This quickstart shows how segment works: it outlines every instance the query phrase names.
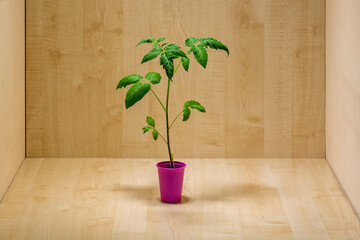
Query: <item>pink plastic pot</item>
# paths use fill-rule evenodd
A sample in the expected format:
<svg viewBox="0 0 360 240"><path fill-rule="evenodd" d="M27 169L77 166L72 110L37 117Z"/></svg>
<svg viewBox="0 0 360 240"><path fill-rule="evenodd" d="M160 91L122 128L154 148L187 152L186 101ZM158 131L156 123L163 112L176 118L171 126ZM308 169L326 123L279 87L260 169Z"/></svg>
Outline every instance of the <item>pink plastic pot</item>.
<svg viewBox="0 0 360 240"><path fill-rule="evenodd" d="M170 161L164 161L157 163L158 172L161 198L161 201L169 203L175 203L181 201L183 180L186 164L182 162L174 161L175 168L170 168Z"/></svg>

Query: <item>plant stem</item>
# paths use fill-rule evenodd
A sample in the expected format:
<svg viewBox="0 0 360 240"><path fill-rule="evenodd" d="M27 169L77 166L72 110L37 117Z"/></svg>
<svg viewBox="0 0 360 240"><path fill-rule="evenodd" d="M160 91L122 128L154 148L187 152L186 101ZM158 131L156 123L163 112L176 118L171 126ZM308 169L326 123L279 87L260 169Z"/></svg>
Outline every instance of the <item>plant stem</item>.
<svg viewBox="0 0 360 240"><path fill-rule="evenodd" d="M164 137L160 134L160 132L153 127L151 127L151 128L156 130L161 138L162 138L165 143L167 144L167 142Z"/></svg>
<svg viewBox="0 0 360 240"><path fill-rule="evenodd" d="M174 75L178 69L181 63L181 60L180 60L173 74Z"/></svg>
<svg viewBox="0 0 360 240"><path fill-rule="evenodd" d="M170 129L179 116L184 112L182 111L181 111L172 122L170 125L169 129L170 131Z"/></svg>
<svg viewBox="0 0 360 240"><path fill-rule="evenodd" d="M166 110L163 104L155 92L151 87L150 89L151 91L157 99L158 101L161 105L164 111L166 112ZM140 80L144 83L147 83L143 80Z"/></svg>
<svg viewBox="0 0 360 240"><path fill-rule="evenodd" d="M159 133L160 136L167 145L167 142L163 136Z"/></svg>
<svg viewBox="0 0 360 240"><path fill-rule="evenodd" d="M169 101L170 83L170 78L168 78L167 94L166 103L166 123L167 139L167 143L169 156L170 160L171 168L175 168L173 163L173 159L170 146L169 129L169 119L168 115L169 109L168 110L169 105Z"/></svg>
<svg viewBox="0 0 360 240"><path fill-rule="evenodd" d="M173 79L168 78L167 94L166 101L166 111L165 109L166 115L166 122L167 140L168 152L170 160L171 168L175 168L174 166L172 152L171 153L170 141L169 130L171 126L169 127L169 115L168 117L169 109L169 100L170 84L172 80ZM181 61L180 60L173 74L174 75L178 69L181 63Z"/></svg>
<svg viewBox="0 0 360 240"><path fill-rule="evenodd" d="M182 61L180 60L176 68L175 69L174 73L172 74L174 75L178 69ZM185 54L187 55L191 54L189 53Z"/></svg>
<svg viewBox="0 0 360 240"><path fill-rule="evenodd" d="M161 105L164 111L166 112L166 110L163 104L157 95L152 89L153 88L150 89L157 99Z"/></svg>
<svg viewBox="0 0 360 240"><path fill-rule="evenodd" d="M169 127L169 130L173 124L176 120L181 114L182 113L184 112L182 111L181 111L172 122ZM175 73L179 67L181 63L181 61L180 61L177 66L174 72L174 75Z"/></svg>

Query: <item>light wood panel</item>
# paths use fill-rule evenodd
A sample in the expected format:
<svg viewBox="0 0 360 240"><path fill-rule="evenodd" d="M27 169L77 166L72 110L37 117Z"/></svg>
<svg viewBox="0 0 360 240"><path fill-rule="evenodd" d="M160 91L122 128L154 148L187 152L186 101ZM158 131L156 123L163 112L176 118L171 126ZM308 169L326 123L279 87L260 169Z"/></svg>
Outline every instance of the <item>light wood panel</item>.
<svg viewBox="0 0 360 240"><path fill-rule="evenodd" d="M0 239L148 239L281 239L287 240L294 239L326 239L351 240L360 238L360 222L338 183L325 159L187 159L182 204L164 204L160 200L155 159L49 159L27 158L24 163L0 206Z"/></svg>
<svg viewBox="0 0 360 240"><path fill-rule="evenodd" d="M25 10L24 1L20 0L2 0L0 3L0 201L6 191L21 163L25 157L25 25L24 20Z"/></svg>
<svg viewBox="0 0 360 240"><path fill-rule="evenodd" d="M142 38L152 36L167 36L169 41L183 46L183 40L190 36L211 36L224 42L231 49L229 58L223 52L209 51L209 62L206 70L202 69L192 57L189 73L180 69L175 77L170 102L170 115L175 116L182 108L183 103L190 99L198 100L207 108L207 114L194 113L186 124L177 122L172 130L172 140L175 157L325 157L325 100L324 55L325 49L324 36L324 0L276 0L272 1L258 0L239 0L219 1L215 0L183 1L152 0L146 1L124 0L120 1L102 0L81 1L37 0L27 1L27 157L166 157L166 147L160 143L154 144L149 135L143 136L141 129L145 122L145 115L154 116L158 126L164 126L164 116L154 97L150 95L125 112L124 103L125 92L115 91L114 87L123 76L133 73L145 74L149 71L163 72L157 61L140 65L141 58L149 50L149 46L141 45L135 49L135 44ZM166 85L164 81L155 88L161 98L165 98Z"/></svg>
<svg viewBox="0 0 360 240"><path fill-rule="evenodd" d="M327 97L326 102L326 116L327 126L326 143L327 147L326 156L336 175L358 214L360 217L360 189L359 185L360 181L360 128L359 124L360 120L360 70L359 66L360 62L360 28L358 24L360 17L357 11L360 7L360 2L355 0L343 1L327 0L327 34L326 39L327 43L326 52L327 53L326 90Z"/></svg>

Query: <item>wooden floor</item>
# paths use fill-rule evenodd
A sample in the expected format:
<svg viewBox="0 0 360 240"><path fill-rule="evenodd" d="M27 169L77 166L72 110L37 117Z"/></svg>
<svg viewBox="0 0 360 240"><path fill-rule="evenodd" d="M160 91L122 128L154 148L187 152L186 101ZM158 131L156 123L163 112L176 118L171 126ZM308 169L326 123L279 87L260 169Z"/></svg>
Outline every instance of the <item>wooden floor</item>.
<svg viewBox="0 0 360 240"><path fill-rule="evenodd" d="M125 159L26 159L0 205L0 239L174 239L297 239L301 240L314 239L360 239L360 222L324 159L188 159L184 183L183 202L179 204L160 203L155 160Z"/></svg>

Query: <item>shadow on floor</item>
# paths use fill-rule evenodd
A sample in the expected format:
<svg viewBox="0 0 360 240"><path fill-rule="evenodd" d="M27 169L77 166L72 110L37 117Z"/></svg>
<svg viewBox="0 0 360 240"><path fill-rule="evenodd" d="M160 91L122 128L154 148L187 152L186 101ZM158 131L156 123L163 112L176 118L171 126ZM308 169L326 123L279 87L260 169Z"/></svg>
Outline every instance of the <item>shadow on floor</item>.
<svg viewBox="0 0 360 240"><path fill-rule="evenodd" d="M161 201L160 194L158 186L136 186L126 185L116 184L112 190L120 193L124 196L134 201L139 201L150 200L155 201L159 203L163 203ZM175 205L178 204L182 204L187 203L193 201L193 198L183 195L182 197L182 201L179 203L170 203Z"/></svg>
<svg viewBox="0 0 360 240"><path fill-rule="evenodd" d="M181 204L198 201L202 202L207 201L233 201L250 198L249 199L266 197L267 198L278 197L278 192L276 188L270 187L265 185L259 184L245 183L247 184L234 184L226 186L216 187L207 185L198 187L199 191L197 193L195 190L189 198L189 194L183 194ZM134 201L155 200L161 203L158 186L150 186L126 185L116 184L113 190L118 192ZM173 203L175 204L179 204L181 203Z"/></svg>
<svg viewBox="0 0 360 240"><path fill-rule="evenodd" d="M182 202L172 203L165 203L168 204L175 205L188 203L193 201L195 199L190 197L189 197L185 195L183 195L181 201ZM160 196L159 196L155 198L156 202L159 203L164 203L161 200Z"/></svg>
<svg viewBox="0 0 360 240"><path fill-rule="evenodd" d="M250 198L258 198L265 197L270 198L278 196L278 192L276 188L271 187L261 184L246 183L242 184L234 184L226 186L217 187L213 187L207 186L199 193L197 198L201 201L228 201L245 199Z"/></svg>
<svg viewBox="0 0 360 240"><path fill-rule="evenodd" d="M127 185L115 184L114 188L112 190L116 192L119 192L122 196L130 198L132 200L138 200L142 201L143 200L147 200L153 198L157 190L157 186L149 186L143 185L145 186L133 185Z"/></svg>

